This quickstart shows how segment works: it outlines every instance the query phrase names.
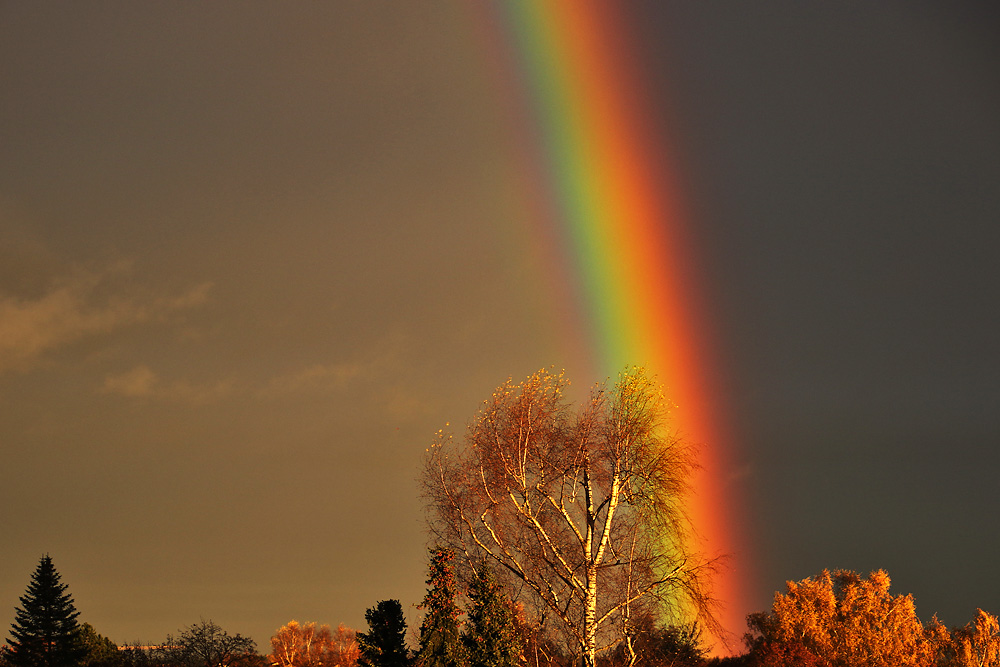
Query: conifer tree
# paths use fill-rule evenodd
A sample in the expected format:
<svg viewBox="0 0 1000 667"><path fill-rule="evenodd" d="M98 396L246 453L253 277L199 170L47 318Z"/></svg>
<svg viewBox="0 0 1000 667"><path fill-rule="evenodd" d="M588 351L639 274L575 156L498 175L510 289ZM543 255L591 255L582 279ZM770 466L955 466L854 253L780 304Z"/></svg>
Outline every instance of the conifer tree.
<svg viewBox="0 0 1000 667"><path fill-rule="evenodd" d="M518 663L523 648L511 602L503 592L489 569L484 566L478 569L470 587L468 595L471 604L467 628L462 637L468 659L468 667L515 667Z"/></svg>
<svg viewBox="0 0 1000 667"><path fill-rule="evenodd" d="M415 659L420 667L461 667L463 663L459 632L458 617L461 613L456 602L457 594L453 571L454 553L450 550L440 548L431 550L429 578L426 582L429 586L424 600L420 606L426 613L420 628L420 649Z"/></svg>
<svg viewBox="0 0 1000 667"><path fill-rule="evenodd" d="M356 636L361 652L359 663L363 667L410 667L409 653L405 643L406 625L400 602L396 600L382 600L375 607L369 608L364 615L369 626L369 632L365 633L358 632Z"/></svg>
<svg viewBox="0 0 1000 667"><path fill-rule="evenodd" d="M75 608L72 596L66 592L67 585L60 583L60 576L54 567L51 558L46 554L41 559L24 595L20 597L21 606L15 609L15 620L11 627L8 658L14 667L76 667L82 659L85 651L79 640L79 627L76 620L79 614Z"/></svg>

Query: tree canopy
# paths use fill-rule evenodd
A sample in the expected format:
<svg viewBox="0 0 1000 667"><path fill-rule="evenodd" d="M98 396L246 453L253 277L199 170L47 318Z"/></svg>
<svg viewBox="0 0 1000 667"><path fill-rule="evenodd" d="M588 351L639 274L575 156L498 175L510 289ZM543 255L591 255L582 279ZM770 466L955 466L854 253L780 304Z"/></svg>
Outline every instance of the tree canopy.
<svg viewBox="0 0 1000 667"><path fill-rule="evenodd" d="M516 583L517 598L535 612L535 619L553 618L591 667L598 651L612 646L631 633L633 620L643 613L676 619L694 614L713 630L717 629L709 586L714 563L691 548L691 529L686 505L690 479L696 467L695 449L667 429L669 403L644 370L629 367L614 386L598 385L578 411L565 399L565 376L541 369L521 383L505 382L485 401L461 440L441 431L426 454L423 483L431 530L439 543L455 550L467 572L474 571L476 562L491 561L508 580Z"/></svg>
<svg viewBox="0 0 1000 667"><path fill-rule="evenodd" d="M78 642L82 647L83 654L80 663L81 667L113 667L120 663L118 647L113 641L97 632L89 623L84 623L79 626L77 638Z"/></svg>
<svg viewBox="0 0 1000 667"><path fill-rule="evenodd" d="M239 634L231 635L212 621L202 620L183 629L178 636L168 635L165 644L165 659L173 665L181 667L238 667L252 661L256 654L256 642Z"/></svg>
<svg viewBox="0 0 1000 667"><path fill-rule="evenodd" d="M334 634L328 625L317 626L314 622L301 624L297 621L293 620L280 628L270 640L272 651L268 658L268 664L278 667L354 667L360 654L355 631L341 624Z"/></svg>
<svg viewBox="0 0 1000 667"><path fill-rule="evenodd" d="M933 626L926 629L916 615L912 595L890 595L890 578L884 570L872 571L867 580L848 570L824 571L818 575L798 582L788 582L786 593L776 593L771 612L750 614L748 623L753 633L748 638L751 647L759 653L788 653L793 645L801 645L793 650L815 656L817 662L832 665L864 665L868 667L916 667L934 664L937 651Z"/></svg>

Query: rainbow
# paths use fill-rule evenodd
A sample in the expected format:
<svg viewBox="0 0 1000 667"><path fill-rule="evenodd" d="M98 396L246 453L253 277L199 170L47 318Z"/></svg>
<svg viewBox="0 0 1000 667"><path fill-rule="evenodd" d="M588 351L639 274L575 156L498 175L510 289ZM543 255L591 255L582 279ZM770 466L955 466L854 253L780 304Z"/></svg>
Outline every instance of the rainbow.
<svg viewBox="0 0 1000 667"><path fill-rule="evenodd" d="M702 445L702 471L696 480L692 518L707 554L730 557L715 583L715 594L722 601L721 622L737 640L745 629L750 563L736 511L738 499L726 497L732 446L713 384L717 377L712 361L712 337L698 295L697 264L689 242L690 222L685 216L676 175L658 137L651 135L650 106L642 97L641 69L630 58L628 32L618 4L596 0L505 1L479 7L495 48L502 97L513 108L520 148L519 167L545 237L561 249L576 306L590 338L587 343L601 377L615 377L626 365L637 364L656 373L674 404L675 425L683 436Z"/></svg>

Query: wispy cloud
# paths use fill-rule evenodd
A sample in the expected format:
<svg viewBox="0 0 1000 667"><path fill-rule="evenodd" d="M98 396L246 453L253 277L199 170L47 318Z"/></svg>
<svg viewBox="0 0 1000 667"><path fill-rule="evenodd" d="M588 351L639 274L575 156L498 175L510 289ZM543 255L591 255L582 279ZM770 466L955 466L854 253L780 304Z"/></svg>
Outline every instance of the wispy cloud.
<svg viewBox="0 0 1000 667"><path fill-rule="evenodd" d="M431 413L438 407L436 399L412 384L398 378L400 362L400 340L389 338L379 346L379 352L367 358L328 364L315 364L273 377L256 391L256 397L263 400L276 399L289 396L297 398L312 394L329 394L349 392L366 395L366 400L379 407L389 419L406 421Z"/></svg>
<svg viewBox="0 0 1000 667"><path fill-rule="evenodd" d="M378 353L368 357L327 363L316 363L295 367L263 379L253 379L253 368L236 368L228 378L218 381L191 381L187 379L165 377L145 363L139 363L124 371L108 374L97 388L100 393L136 399L204 404L235 397L254 398L264 401L287 398L298 399L312 395L327 395L349 391L376 396L391 413L405 415L420 412L424 399L401 390L395 383L384 387L386 379L399 364L397 345L389 341L378 347ZM192 290L192 301L196 297Z"/></svg>
<svg viewBox="0 0 1000 667"><path fill-rule="evenodd" d="M361 363L350 362L340 364L314 365L292 372L272 378L259 392L260 397L265 398L295 393L304 392L326 391L344 388L350 381L360 376L366 371Z"/></svg>
<svg viewBox="0 0 1000 667"><path fill-rule="evenodd" d="M383 396L383 404L387 415L395 420L408 421L432 413L438 406L438 400L424 392L417 391L415 387L409 386L396 385L385 389Z"/></svg>
<svg viewBox="0 0 1000 667"><path fill-rule="evenodd" d="M143 397L151 395L159 381L159 377L145 365L139 365L129 371L116 375L110 375L105 378L103 389L104 393L118 394L130 397Z"/></svg>
<svg viewBox="0 0 1000 667"><path fill-rule="evenodd" d="M207 302L209 297L209 292L213 286L211 282L205 282L190 288L187 292L175 297L157 300L157 304L163 310L168 312L176 310L191 308L200 306Z"/></svg>
<svg viewBox="0 0 1000 667"><path fill-rule="evenodd" d="M28 370L48 354L83 339L107 334L126 327L149 321L162 321L177 311L194 307L206 302L211 283L198 284L180 295L137 295L134 290L121 289L117 291L109 285L109 277L129 271L126 264L118 264L100 272L78 271L54 284L47 292L30 299L0 293L0 373Z"/></svg>
<svg viewBox="0 0 1000 667"><path fill-rule="evenodd" d="M156 373L144 365L138 365L130 370L120 374L106 376L102 389L102 393L119 395L132 398L145 398L200 405L209 404L231 395L234 390L234 383L228 379L212 383L197 384L182 380L166 382Z"/></svg>
<svg viewBox="0 0 1000 667"><path fill-rule="evenodd" d="M274 377L262 384L240 383L230 379L206 383L197 383L182 379L167 380L144 364L139 364L124 372L106 375L100 393L122 396L129 398L197 404L206 404L236 395L251 395L264 400L284 396L341 391L348 387L350 383L370 370L360 363L343 363L339 364L318 364Z"/></svg>

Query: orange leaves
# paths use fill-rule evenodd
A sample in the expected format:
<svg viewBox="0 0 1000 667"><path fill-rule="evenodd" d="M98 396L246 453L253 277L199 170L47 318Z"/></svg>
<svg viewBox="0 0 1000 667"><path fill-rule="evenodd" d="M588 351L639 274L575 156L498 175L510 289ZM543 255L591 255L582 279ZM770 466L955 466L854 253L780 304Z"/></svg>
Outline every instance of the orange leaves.
<svg viewBox="0 0 1000 667"><path fill-rule="evenodd" d="M955 667L994 667L1000 664L1000 623L997 618L981 609L977 609L976 617L967 625L954 631L952 641Z"/></svg>
<svg viewBox="0 0 1000 667"><path fill-rule="evenodd" d="M776 594L771 614L752 615L751 623L760 636L755 640L758 648L800 643L810 651L830 664L865 665L872 667L895 667L932 665L937 649L916 615L912 597L908 595L893 596L889 593L890 579L886 571L878 570L864 580L852 571L824 571L820 575L797 582L788 582L786 594Z"/></svg>
<svg viewBox="0 0 1000 667"><path fill-rule="evenodd" d="M824 571L818 575L798 582L788 582L785 594L776 594L771 613L751 613L747 621L754 634L746 637L753 657L750 663L759 667L777 667L813 665L853 667L1000 667L1000 620L980 608L972 622L951 632L935 618L924 626L916 615L913 598L909 595L891 596L889 575L881 569L864 579L852 571Z"/></svg>
<svg viewBox="0 0 1000 667"><path fill-rule="evenodd" d="M317 628L314 622L303 624L293 620L281 627L271 639L272 652L268 662L275 667L355 667L360 653L355 636L355 631L340 624L334 635L327 624Z"/></svg>

